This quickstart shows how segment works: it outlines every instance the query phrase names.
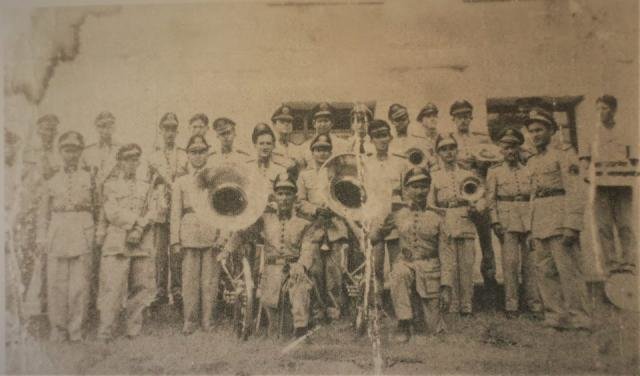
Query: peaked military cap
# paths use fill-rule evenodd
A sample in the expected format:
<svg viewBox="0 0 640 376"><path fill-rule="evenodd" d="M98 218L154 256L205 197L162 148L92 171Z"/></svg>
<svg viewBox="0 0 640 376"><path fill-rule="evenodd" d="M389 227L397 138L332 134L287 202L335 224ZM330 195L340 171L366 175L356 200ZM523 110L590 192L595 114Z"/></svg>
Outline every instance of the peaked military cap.
<svg viewBox="0 0 640 376"><path fill-rule="evenodd" d="M408 112L406 107L400 104L396 103L394 103L389 107L388 114L388 119L391 121L398 121L404 118L408 118Z"/></svg>
<svg viewBox="0 0 640 376"><path fill-rule="evenodd" d="M264 123L258 123L254 128L252 134L252 142L255 144L257 141L258 137L262 135L267 134L271 135L274 141L275 141L275 135L273 131L270 126Z"/></svg>
<svg viewBox="0 0 640 376"><path fill-rule="evenodd" d="M297 186L296 184L287 172L280 172L276 177L274 181L273 187L274 191L275 191L280 188L288 188L297 191Z"/></svg>
<svg viewBox="0 0 640 376"><path fill-rule="evenodd" d="M547 126L553 128L551 129L557 130L558 128L557 124L553 116L552 112L551 112L539 107L535 107L530 110L527 119L524 121L527 126L535 122L541 122Z"/></svg>
<svg viewBox="0 0 640 376"><path fill-rule="evenodd" d="M436 151L440 149L442 147L448 145L455 145L457 148L458 144L457 141L454 136L450 133L449 134L445 136L439 135L438 136L436 140Z"/></svg>
<svg viewBox="0 0 640 376"><path fill-rule="evenodd" d="M104 111L100 113L96 117L95 121L95 125L98 126L104 124L110 123L114 123L116 119L115 120L115 116L110 112L108 111Z"/></svg>
<svg viewBox="0 0 640 376"><path fill-rule="evenodd" d="M55 127L59 124L59 118L54 114L47 114L39 117L36 123L39 126L47 125Z"/></svg>
<svg viewBox="0 0 640 376"><path fill-rule="evenodd" d="M431 178L430 174L426 168L416 166L411 169L405 174L403 184L406 186L412 183L425 180L431 183Z"/></svg>
<svg viewBox="0 0 640 376"><path fill-rule="evenodd" d="M316 136L313 139L310 144L310 149L312 150L317 147L321 147L322 146L332 148L332 142L331 137L327 134L320 134Z"/></svg>
<svg viewBox="0 0 640 376"><path fill-rule="evenodd" d="M204 136L200 135L194 135L189 138L186 149L187 153L188 152L199 150L208 150L209 146Z"/></svg>
<svg viewBox="0 0 640 376"><path fill-rule="evenodd" d="M376 134L380 134L386 131L386 133L390 133L390 125L385 121L381 119L376 119L372 121L371 121L368 128L368 135L373 138Z"/></svg>
<svg viewBox="0 0 640 376"><path fill-rule="evenodd" d="M235 127L236 123L232 120L228 118L224 117L220 117L222 118L217 118L213 123L212 125L213 129L217 132L221 132L229 129Z"/></svg>
<svg viewBox="0 0 640 376"><path fill-rule="evenodd" d="M313 119L317 119L316 118L325 116L326 117L332 117L333 115L333 109L328 103L324 102L316 106L313 111Z"/></svg>
<svg viewBox="0 0 640 376"><path fill-rule="evenodd" d="M118 151L116 157L118 161L132 158L136 157L140 157L142 153L142 149L138 144L134 143L130 143L122 146Z"/></svg>
<svg viewBox="0 0 640 376"><path fill-rule="evenodd" d="M286 120L293 121L292 109L290 107L283 104L275 111L271 118L272 122L274 122L277 120Z"/></svg>
<svg viewBox="0 0 640 376"><path fill-rule="evenodd" d="M465 100L458 100L453 103L450 108L450 115L454 116L457 115L466 113L470 113L473 111L473 107L469 101Z"/></svg>
<svg viewBox="0 0 640 376"><path fill-rule="evenodd" d="M84 148L84 141L83 137L79 132L75 131L67 131L61 135L58 139L59 148L68 147L73 147Z"/></svg>
<svg viewBox="0 0 640 376"><path fill-rule="evenodd" d="M160 128L169 127L178 127L179 122L176 114L172 112L169 112L164 114L160 120L159 125Z"/></svg>
<svg viewBox="0 0 640 376"><path fill-rule="evenodd" d="M498 137L498 141L502 143L514 144L521 145L524 143L524 137L521 131L512 127L508 127L501 131Z"/></svg>
<svg viewBox="0 0 640 376"><path fill-rule="evenodd" d="M429 102L422 108L417 117L417 122L421 122L424 117L432 114L436 114L437 115L439 111L436 105L430 102Z"/></svg>

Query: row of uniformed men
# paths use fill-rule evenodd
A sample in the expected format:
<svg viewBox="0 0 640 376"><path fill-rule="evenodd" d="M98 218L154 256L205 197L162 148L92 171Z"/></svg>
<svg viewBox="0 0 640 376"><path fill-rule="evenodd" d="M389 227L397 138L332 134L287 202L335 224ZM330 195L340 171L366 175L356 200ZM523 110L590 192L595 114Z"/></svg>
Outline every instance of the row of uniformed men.
<svg viewBox="0 0 640 376"><path fill-rule="evenodd" d="M165 183L150 186L147 179L136 178L141 150L137 145L126 145L119 149L114 160L119 162L119 172L105 183L100 198L103 208L98 220L98 243L102 243L101 279L98 305L101 319L99 333L104 338L110 338L113 322L127 295L128 335L138 335L142 322L142 310L155 299L156 273L161 272L154 259L161 251L163 217L169 218L169 206L177 219L171 221L172 231L165 231L175 249L187 249L183 259L182 288L185 299L185 332L193 332L199 315L205 328L210 325L210 295L217 290L217 272L206 268L216 268L212 232L192 215L194 208L188 199L195 191L194 173L206 165L209 147L204 136L193 135L187 146L188 161L185 183L167 184L176 180L178 163L166 149L160 155L166 164L150 162L152 172ZM459 140L454 135L435 139L434 152L442 162L439 169L431 174L425 169L402 175L407 189L411 183L429 181L431 206L444 209L442 233L434 234L434 219L422 220L413 210L425 211L426 205L413 205L393 214L390 218L408 210L413 213L406 220L384 221L381 233L394 226L398 229L402 256L395 259L391 285L397 314L403 320L407 316L406 291L409 274L423 281L418 293L425 298L440 294L440 284L453 288L451 310L471 313L471 306L474 226L468 212L483 212L482 203L470 203L460 199L458 183L472 172L458 166ZM41 217L49 220L41 226L41 243L47 247L49 258L49 307L53 336L57 338L67 334L72 341L80 338L78 322L84 317L84 304L70 304L84 301L87 289L78 289L74 279L87 279L87 256L94 223L89 210L91 176L78 169L83 142L79 133L67 133L60 138L59 146L65 167L47 183L48 191L43 207L49 215ZM530 129L545 134L533 138L540 141L539 166L526 181L533 184L532 191L526 192L527 186L516 181L517 194L509 194L509 186L514 185L511 173L495 173L495 205L491 205L496 232L515 248L530 229L525 225L533 223L533 237L538 240L542 264L555 268L558 241L574 245L576 234L568 229L580 230L574 219L580 209L569 204L575 196L566 176L573 173L574 165L566 166L567 152L550 150L548 160L542 160L555 125L552 115L538 109L530 118ZM296 183L294 179L281 177L282 169L269 176L277 189L292 184L301 199L315 206L314 215L333 219L313 228L323 228L309 244L318 244L326 236L333 251L344 244L346 226L328 210L320 195L313 199L318 187L310 177L333 152L339 139L322 132L321 122L332 115L320 105L315 114L317 135L311 142L311 162ZM392 139L389 125L381 120L371 120L367 132L376 151L368 157L367 176L372 178L368 185L376 201L391 202L396 171L402 171L402 163L388 151ZM299 257L303 240L307 235L306 225L286 226L286 215L267 216L261 219L263 237L275 256ZM558 295L558 277L544 275L549 280L547 294L541 291L550 325L558 325L565 312L562 299L572 301L569 312L576 321L586 320L578 303L582 294ZM258 126L252 135L258 151L258 167L266 174L273 160L273 145L279 141L268 126ZM316 271L323 261L309 263L309 257L301 257L299 268L293 267L293 280L310 282L303 276L323 275L327 269ZM511 218L509 205L522 206L521 194L533 197L535 214L531 223L525 214ZM233 151L231 137L223 137L225 130L234 133L233 121L219 118L217 130L221 140L223 154ZM177 118L169 113L160 122L166 147L174 140ZM427 258L439 266L412 268L408 275L395 266L396 262L410 262ZM172 205L162 205L163 200L154 200L159 187L170 187ZM556 223L540 215L541 210L558 210L563 209L562 213L552 213L551 218L564 221ZM513 287L506 308L512 312L518 306ZM74 234L72 243L67 238L70 223L84 230ZM304 314L295 327L306 328L305 309L293 309ZM112 116L101 114L96 125L102 126L105 118L113 124ZM470 106L462 106L461 115L469 120ZM562 201L562 206L542 202L537 209L535 203L549 200ZM283 212L289 203L277 204L276 214ZM514 273L514 257L510 257L509 275ZM284 105L274 116L277 130L278 112L287 113ZM164 175L159 166L176 169ZM447 246L434 245L434 235ZM275 257L272 265L283 265L280 257ZM517 163L503 166L518 169L523 167ZM378 178L389 177L389 184L383 184ZM569 287L578 289L577 277ZM448 282L451 275L459 277L455 282ZM564 265L556 269L562 273L567 269ZM512 144L506 134L504 144ZM413 175L426 178L410 180ZM93 168L97 177L101 168ZM437 279L438 293L433 290Z"/></svg>

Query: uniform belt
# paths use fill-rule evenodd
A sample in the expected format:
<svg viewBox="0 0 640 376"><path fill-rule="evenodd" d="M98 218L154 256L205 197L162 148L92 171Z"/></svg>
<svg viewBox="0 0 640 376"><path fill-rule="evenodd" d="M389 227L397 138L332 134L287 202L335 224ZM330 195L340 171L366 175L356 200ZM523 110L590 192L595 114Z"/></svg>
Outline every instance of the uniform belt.
<svg viewBox="0 0 640 376"><path fill-rule="evenodd" d="M183 208L182 213L183 216L187 214L191 214L194 213L194 209L190 207L186 207L188 208Z"/></svg>
<svg viewBox="0 0 640 376"><path fill-rule="evenodd" d="M457 199L452 199L454 200L442 201L437 202L437 206L441 208L455 208L467 206L470 204L467 200Z"/></svg>
<svg viewBox="0 0 640 376"><path fill-rule="evenodd" d="M267 256L265 260L266 265L282 265L292 263L294 263L298 261L299 257L295 256Z"/></svg>
<svg viewBox="0 0 640 376"><path fill-rule="evenodd" d="M520 194L518 195L499 195L496 197L497 201L507 201L514 202L514 201L518 202L525 201L529 201L530 199L530 195L528 194Z"/></svg>
<svg viewBox="0 0 640 376"><path fill-rule="evenodd" d="M561 188L556 188L558 189L547 189L537 190L535 196L536 198L540 198L556 196L561 196L566 194L566 193L565 189Z"/></svg>

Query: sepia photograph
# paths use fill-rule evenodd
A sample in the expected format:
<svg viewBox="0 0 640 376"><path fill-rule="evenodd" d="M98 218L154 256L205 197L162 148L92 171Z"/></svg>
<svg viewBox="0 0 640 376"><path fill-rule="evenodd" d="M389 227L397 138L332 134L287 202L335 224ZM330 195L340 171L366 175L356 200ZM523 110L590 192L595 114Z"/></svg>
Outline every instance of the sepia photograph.
<svg viewBox="0 0 640 376"><path fill-rule="evenodd" d="M4 249L0 372L7 374L167 374L301 374L465 374L638 374L640 370L640 282L637 269L640 197L639 1L633 0L31 0L0 3L2 82Z"/></svg>

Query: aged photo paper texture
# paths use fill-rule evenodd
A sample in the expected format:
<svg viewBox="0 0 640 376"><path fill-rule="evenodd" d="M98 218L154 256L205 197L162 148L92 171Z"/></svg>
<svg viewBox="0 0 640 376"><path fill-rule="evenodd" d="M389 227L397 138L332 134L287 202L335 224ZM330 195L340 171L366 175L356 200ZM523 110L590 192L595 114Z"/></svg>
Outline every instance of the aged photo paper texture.
<svg viewBox="0 0 640 376"><path fill-rule="evenodd" d="M4 372L15 374L626 374L639 370L638 239L639 120L638 73L638 2L633 0L428 0L255 1L150 2L13 2L2 4L4 241Z"/></svg>

